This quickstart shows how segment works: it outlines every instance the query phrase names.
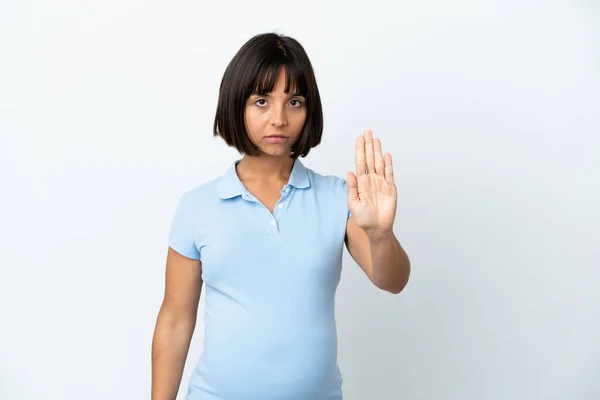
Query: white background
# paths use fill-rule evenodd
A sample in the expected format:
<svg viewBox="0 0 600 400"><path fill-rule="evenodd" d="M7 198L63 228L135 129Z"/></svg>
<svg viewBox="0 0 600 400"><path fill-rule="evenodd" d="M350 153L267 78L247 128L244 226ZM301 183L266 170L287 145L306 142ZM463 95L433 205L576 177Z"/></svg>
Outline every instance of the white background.
<svg viewBox="0 0 600 400"><path fill-rule="evenodd" d="M600 399L600 51L600 2L541 0L453 1L226 2L113 0L109 1L1 1L0 6L0 399L149 399L150 389L150 349L155 320L162 299L168 230L178 197L186 190L221 174L239 154L211 135L221 75L238 48L255 33L274 31L298 38L312 59L324 103L325 129L323 142L303 163L317 172L342 176L354 167L354 138L369 127L393 155L400 200L395 232L412 259L412 277L404 292L396 296L377 290L347 254L337 298L340 360L347 400ZM199 322L181 385L186 384L201 351L202 326Z"/></svg>

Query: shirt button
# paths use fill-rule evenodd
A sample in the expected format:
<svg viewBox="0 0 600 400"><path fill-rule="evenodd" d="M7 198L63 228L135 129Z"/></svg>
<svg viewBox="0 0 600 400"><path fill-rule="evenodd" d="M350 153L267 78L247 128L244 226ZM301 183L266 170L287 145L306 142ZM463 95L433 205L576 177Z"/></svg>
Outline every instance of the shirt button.
<svg viewBox="0 0 600 400"><path fill-rule="evenodd" d="M285 190L286 193L290 191L289 190L291 189L287 188Z"/></svg>
<svg viewBox="0 0 600 400"><path fill-rule="evenodd" d="M283 207L283 204L279 204L278 207L280 209L284 208Z"/></svg>

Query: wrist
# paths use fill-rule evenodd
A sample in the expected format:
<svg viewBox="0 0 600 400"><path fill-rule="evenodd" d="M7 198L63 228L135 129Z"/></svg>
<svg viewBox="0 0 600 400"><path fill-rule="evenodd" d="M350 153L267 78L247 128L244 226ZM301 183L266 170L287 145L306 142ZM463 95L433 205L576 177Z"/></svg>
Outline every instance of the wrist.
<svg viewBox="0 0 600 400"><path fill-rule="evenodd" d="M384 240L394 236L393 230L390 228L366 228L365 231L370 241L375 241Z"/></svg>

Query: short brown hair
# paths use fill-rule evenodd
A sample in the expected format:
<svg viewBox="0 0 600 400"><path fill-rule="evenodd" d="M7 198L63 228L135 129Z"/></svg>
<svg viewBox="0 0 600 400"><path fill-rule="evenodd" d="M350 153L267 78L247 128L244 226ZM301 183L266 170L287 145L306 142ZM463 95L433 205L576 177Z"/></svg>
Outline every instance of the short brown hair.
<svg viewBox="0 0 600 400"><path fill-rule="evenodd" d="M283 66L286 72L285 93L292 88L306 98L307 115L302 132L292 147L292 158L305 157L311 149L320 143L323 129L323 117L321 101L312 65L302 45L293 38L274 33L266 33L254 36L243 45L230 62L224 73L220 86L218 104L214 123L213 136L221 136L229 146L234 147L242 154L257 156L260 152L248 135L245 123L245 103L252 93L271 93L276 82L279 68Z"/></svg>

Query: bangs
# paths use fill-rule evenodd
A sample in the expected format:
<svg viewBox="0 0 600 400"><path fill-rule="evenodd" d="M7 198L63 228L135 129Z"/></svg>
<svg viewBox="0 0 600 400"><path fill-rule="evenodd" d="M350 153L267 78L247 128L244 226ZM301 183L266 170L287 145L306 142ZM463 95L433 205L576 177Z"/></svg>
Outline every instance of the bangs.
<svg viewBox="0 0 600 400"><path fill-rule="evenodd" d="M266 94L272 92L277 80L280 68L285 68L285 87L284 92L287 93L293 92L294 93L300 94L306 98L308 97L308 86L305 74L292 62L285 60L289 62L272 62L261 65L256 74L256 77L250 86L254 89L253 93Z"/></svg>

